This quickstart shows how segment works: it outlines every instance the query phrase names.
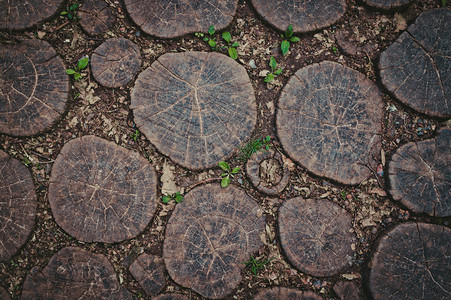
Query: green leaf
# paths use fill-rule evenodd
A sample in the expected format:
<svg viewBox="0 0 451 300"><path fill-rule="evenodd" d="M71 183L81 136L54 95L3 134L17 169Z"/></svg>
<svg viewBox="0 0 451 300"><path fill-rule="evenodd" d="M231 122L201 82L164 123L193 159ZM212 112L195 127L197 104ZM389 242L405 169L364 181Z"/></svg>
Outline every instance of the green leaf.
<svg viewBox="0 0 451 300"><path fill-rule="evenodd" d="M240 167L236 167L232 169L234 170L231 171L232 174L236 174L241 170Z"/></svg>
<svg viewBox="0 0 451 300"><path fill-rule="evenodd" d="M163 196L162 199L163 204L164 203L168 203L171 199L171 197L169 196Z"/></svg>
<svg viewBox="0 0 451 300"><path fill-rule="evenodd" d="M285 32L285 36L287 39L291 37L293 34L293 26L290 24L287 28L287 30Z"/></svg>
<svg viewBox="0 0 451 300"><path fill-rule="evenodd" d="M78 63L78 69L81 70L85 69L87 67L89 60L89 58L87 57L83 57L85 58L80 59Z"/></svg>
<svg viewBox="0 0 451 300"><path fill-rule="evenodd" d="M75 73L74 75L74 79L77 81L81 78L81 74L79 73Z"/></svg>
<svg viewBox="0 0 451 300"><path fill-rule="evenodd" d="M67 15L70 21L71 20L73 19L73 17L71 13L67 13L69 14Z"/></svg>
<svg viewBox="0 0 451 300"><path fill-rule="evenodd" d="M79 6L79 4L77 3L75 4L74 4L68 9L72 11L73 11L77 9Z"/></svg>
<svg viewBox="0 0 451 300"><path fill-rule="evenodd" d="M59 14L62 16L66 15L69 13L66 11L64 11Z"/></svg>
<svg viewBox="0 0 451 300"><path fill-rule="evenodd" d="M235 48L239 46L239 43L238 42L234 42L232 45L232 47L236 47Z"/></svg>
<svg viewBox="0 0 451 300"><path fill-rule="evenodd" d="M275 59L272 55L270 59L269 66L271 67L272 71L276 68L277 64Z"/></svg>
<svg viewBox="0 0 451 300"><path fill-rule="evenodd" d="M272 82L274 78L274 74L270 73L265 77L264 81L267 82Z"/></svg>
<svg viewBox="0 0 451 300"><path fill-rule="evenodd" d="M229 43L230 43L231 39L231 34L228 32L226 31L222 33L222 38Z"/></svg>
<svg viewBox="0 0 451 300"><path fill-rule="evenodd" d="M216 42L215 41L211 39L211 40L208 41L208 43L211 48L215 48L216 46Z"/></svg>
<svg viewBox="0 0 451 300"><path fill-rule="evenodd" d="M214 26L212 25L211 25L208 30L208 33L211 35L213 35L215 32Z"/></svg>
<svg viewBox="0 0 451 300"><path fill-rule="evenodd" d="M298 37L291 37L289 40L289 41L294 42L299 42L300 40L300 38Z"/></svg>
<svg viewBox="0 0 451 300"><path fill-rule="evenodd" d="M66 73L69 75L72 75L76 73L76 71L72 69L66 69Z"/></svg>
<svg viewBox="0 0 451 300"><path fill-rule="evenodd" d="M209 38L205 37L202 39L207 42L208 40L209 42Z"/></svg>
<svg viewBox="0 0 451 300"><path fill-rule="evenodd" d="M219 167L225 171L229 171L230 170L230 166L227 162L223 161L220 161L219 163Z"/></svg>
<svg viewBox="0 0 451 300"><path fill-rule="evenodd" d="M177 192L175 197L175 201L178 203L182 202L183 200L183 195L180 194L180 192Z"/></svg>
<svg viewBox="0 0 451 300"><path fill-rule="evenodd" d="M274 71L274 75L280 75L282 73L283 69L278 69Z"/></svg>
<svg viewBox="0 0 451 300"><path fill-rule="evenodd" d="M229 56L235 60L237 59L238 55L236 48L230 47L228 50Z"/></svg>
<svg viewBox="0 0 451 300"><path fill-rule="evenodd" d="M230 183L230 178L231 177L228 176L224 177L221 181L221 187L223 188L227 187Z"/></svg>
<svg viewBox="0 0 451 300"><path fill-rule="evenodd" d="M290 42L286 40L285 40L281 43L281 47L282 53L284 56L288 51L290 46Z"/></svg>

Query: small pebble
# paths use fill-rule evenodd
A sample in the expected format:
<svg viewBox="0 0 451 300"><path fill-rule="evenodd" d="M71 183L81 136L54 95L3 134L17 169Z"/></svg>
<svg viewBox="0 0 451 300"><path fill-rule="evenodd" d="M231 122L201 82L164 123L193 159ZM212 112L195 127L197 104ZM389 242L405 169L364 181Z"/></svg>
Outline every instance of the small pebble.
<svg viewBox="0 0 451 300"><path fill-rule="evenodd" d="M249 66L254 69L258 68L257 67L255 63L255 60L253 59L252 58L249 62Z"/></svg>

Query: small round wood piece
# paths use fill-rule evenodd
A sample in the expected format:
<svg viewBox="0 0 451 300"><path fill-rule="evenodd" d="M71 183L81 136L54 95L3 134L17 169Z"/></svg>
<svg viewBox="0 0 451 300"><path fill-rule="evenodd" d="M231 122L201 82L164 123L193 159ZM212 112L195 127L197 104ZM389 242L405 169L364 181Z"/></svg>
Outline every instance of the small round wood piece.
<svg viewBox="0 0 451 300"><path fill-rule="evenodd" d="M47 265L42 269L39 267L34 267L30 272L25 280L22 292L22 299L125 299L133 299L128 290L120 285L113 267L103 255L89 252L85 250L74 247L67 247L62 249L52 257Z"/></svg>
<svg viewBox="0 0 451 300"><path fill-rule="evenodd" d="M279 101L276 119L277 131L282 146L290 157L316 175L327 177L341 183L354 185L362 182L370 175L370 171L364 164L369 162L373 154L379 153L382 121L384 113L384 106L381 95L376 85L359 72L334 62L326 61L319 64L314 64L298 70L289 80L282 92Z"/></svg>
<svg viewBox="0 0 451 300"><path fill-rule="evenodd" d="M128 39L122 38L114 38L107 40L96 49L94 51L91 57L91 65L93 76L101 85L112 88L119 87L125 85L131 81L138 71L141 65L141 56L138 47Z"/></svg>
<svg viewBox="0 0 451 300"><path fill-rule="evenodd" d="M12 158L7 154L0 150L0 242L0 261L7 260L17 252L25 243L34 226L37 207L37 201L32 177L29 170L17 160Z"/></svg>
<svg viewBox="0 0 451 300"><path fill-rule="evenodd" d="M363 0L367 5L378 8L383 9L393 9L407 4L412 0Z"/></svg>
<svg viewBox="0 0 451 300"><path fill-rule="evenodd" d="M364 298L359 288L355 282L349 281L340 281L335 284L333 288L334 291L341 300L364 300Z"/></svg>
<svg viewBox="0 0 451 300"><path fill-rule="evenodd" d="M450 45L451 39L451 9L443 8L428 11L421 14L412 25L408 27L390 47L381 54L379 66L382 82L388 90L392 93L403 103L419 112L434 116L447 118L451 117L451 49Z"/></svg>
<svg viewBox="0 0 451 300"><path fill-rule="evenodd" d="M49 186L49 201L55 221L70 235L85 242L103 242L108 243L119 242L136 236L148 225L156 209L157 203L156 197L157 181L155 173L148 161L135 152L128 150L113 143L94 136L85 136L69 141L62 149L53 166Z"/></svg>
<svg viewBox="0 0 451 300"><path fill-rule="evenodd" d="M303 291L292 288L282 287L276 287L270 288L263 289L254 296L253 300L269 300L280 299L301 300L323 300L322 297L310 291Z"/></svg>
<svg viewBox="0 0 451 300"><path fill-rule="evenodd" d="M53 16L63 4L64 0L45 0L47 1L38 0L16 1L4 1L0 1L0 29L9 29L16 30L25 29L33 26L44 20L45 20Z"/></svg>
<svg viewBox="0 0 451 300"><path fill-rule="evenodd" d="M396 299L430 299L443 300L450 299L451 291L451 229L443 226L423 223L409 223L399 225L390 231L382 238L372 259L369 287L375 300Z"/></svg>
<svg viewBox="0 0 451 300"><path fill-rule="evenodd" d="M298 197L289 200L283 203L279 210L279 229L281 244L290 262L299 270L310 275L322 277L325 276L331 276L340 273L351 265L353 261L353 252L350 246L357 241L355 235L349 232L352 227L352 221L351 217L343 208L332 202L325 200L315 200Z"/></svg>
<svg viewBox="0 0 451 300"><path fill-rule="evenodd" d="M346 0L317 0L313 1L309 0L283 0L279 1L267 0L252 0L253 5L259 14L268 22L281 31L285 31L289 25L292 25L294 32L304 32L315 31L329 26L338 21L345 13L347 8L346 4Z"/></svg>
<svg viewBox="0 0 451 300"><path fill-rule="evenodd" d="M86 0L83 5L79 10L78 15L80 18L79 22L83 29L90 35L96 35L101 34L105 32L112 27L116 20L116 16L112 7L109 6L105 1L101 0Z"/></svg>
<svg viewBox="0 0 451 300"><path fill-rule="evenodd" d="M157 300L189 300L189 298L187 296L179 294L171 293L165 293L167 294L162 294L152 298L152 299Z"/></svg>
<svg viewBox="0 0 451 300"><path fill-rule="evenodd" d="M161 258L144 253L143 253L133 262L129 269L130 272L149 296L155 295L162 291L165 284L164 270L164 266L163 261Z"/></svg>
<svg viewBox="0 0 451 300"><path fill-rule="evenodd" d="M406 144L396 150L388 164L388 176L390 184L390 193L394 200L400 201L411 210L417 213L424 213L438 217L447 217L451 215L451 129L442 129L435 138Z"/></svg>
<svg viewBox="0 0 451 300"><path fill-rule="evenodd" d="M146 0L139 1L131 0L125 0L125 6L130 16L137 25L145 32L152 35L163 38L172 38L185 35L185 34L199 32L207 32L211 24L218 31L228 26L231 22L236 11L238 0L208 0L186 1Z"/></svg>
<svg viewBox="0 0 451 300"><path fill-rule="evenodd" d="M16 136L30 136L42 133L50 128L64 113L69 94L69 79L62 60L48 42L40 40L26 40L16 45L0 45L0 133Z"/></svg>
<svg viewBox="0 0 451 300"><path fill-rule="evenodd" d="M237 287L242 278L240 272L244 266L243 262L247 260L250 254L256 252L263 245L258 235L264 231L265 225L264 218L256 216L259 208L256 202L243 191L232 185L223 190L219 184L209 184L194 189L185 195L184 201L177 205L167 224L163 249L163 256L167 270L174 281L185 287L190 288L204 297L217 299L225 297Z"/></svg>
<svg viewBox="0 0 451 300"><path fill-rule="evenodd" d="M175 162L187 168L198 170L217 166L220 161L225 160L246 140L250 137L256 123L256 106L254 92L246 71L241 65L231 58L219 53L186 52L164 54L148 68L138 76L131 94L131 105L137 126L158 149L162 153L168 156Z"/></svg>
<svg viewBox="0 0 451 300"><path fill-rule="evenodd" d="M267 151L259 152L251 157L246 164L246 174L250 179L252 184L260 191L269 195L276 195L283 191L289 181L290 173L287 167L283 163L281 155L275 151L271 150Z"/></svg>

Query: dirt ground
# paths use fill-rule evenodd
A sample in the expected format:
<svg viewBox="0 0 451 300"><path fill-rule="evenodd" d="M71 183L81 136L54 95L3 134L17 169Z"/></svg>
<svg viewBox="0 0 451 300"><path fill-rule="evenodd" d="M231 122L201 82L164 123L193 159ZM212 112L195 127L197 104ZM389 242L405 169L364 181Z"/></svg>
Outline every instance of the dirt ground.
<svg viewBox="0 0 451 300"><path fill-rule="evenodd" d="M377 69L379 56L420 13L440 6L441 1L419 0L401 9L387 12L372 9L355 0L348 0L348 11L338 23L323 30L306 34L297 34L301 41L292 45L288 54L283 56L280 50L281 33L262 20L249 2L240 0L236 15L227 30L231 33L233 41L239 42L237 61L246 68L255 91L259 114L253 138L271 137L272 147L283 153L275 131L275 112L280 91L293 73L301 67L326 60L336 61L366 74L382 91L386 106L383 122L382 152L375 158L379 163L371 166L373 176L356 186L345 186L314 176L287 158L285 162L290 171L290 180L285 190L277 197L266 196L253 187L242 171L231 182L241 187L260 204L267 222L264 247L257 255L258 259L272 259L257 276L253 275L248 267L242 271L243 279L238 289L226 299L248 299L261 287L279 285L315 291L326 299L338 299L331 287L339 280L353 280L369 295L365 282L369 269L369 258L383 232L402 221L423 221L450 227L450 218L437 218L414 214L388 197L385 191L386 178L376 170L379 164L383 167L394 150L404 143L431 138L439 127L451 127L450 121L431 118L415 112L396 101L382 86ZM0 134L0 148L26 165L32 173L38 198L38 212L34 229L25 246L9 260L0 263L0 284L16 297L20 297L22 284L29 270L36 265L44 266L55 253L63 247L71 245L105 255L113 265L122 284L138 299L146 298L145 293L127 269L136 256L144 252L161 256L165 226L176 204L172 202L168 204L159 203L155 217L143 232L133 239L114 244L84 243L73 239L56 224L50 210L47 194L52 165L63 145L74 138L90 134L98 136L138 152L154 166L160 177L159 199L166 192L180 191L183 195L199 182L220 176L220 168L194 172L180 167L158 152L143 135L136 131L130 106L130 92L134 81L121 88L105 88L96 83L88 67L83 73L83 78L77 82L72 81L71 97L64 117L48 132L32 138L16 138ZM355 245L355 264L344 274L326 278L316 278L303 274L290 265L282 252L277 235L277 210L282 201L297 196L326 199L336 203L352 214L354 231L358 239ZM143 33L128 16L122 2L107 0L117 13L118 18L113 28L102 35L90 38L76 21L68 21L64 16L57 16L29 30L17 32L0 31L0 43L11 44L24 39L42 39L48 41L62 58L67 68L73 67L82 56L91 54L106 38L125 37L139 46L143 61L139 74L163 53L190 51L212 51L206 42L192 34L176 39L158 39ZM283 71L271 84L263 82L265 70L269 70L269 57L273 55ZM201 297L177 284L166 274L165 291L178 291L197 299ZM237 148L234 156L228 160L230 165L244 167ZM215 34L219 42L221 34ZM227 53L219 47L218 52ZM70 0L69 5L77 2Z"/></svg>

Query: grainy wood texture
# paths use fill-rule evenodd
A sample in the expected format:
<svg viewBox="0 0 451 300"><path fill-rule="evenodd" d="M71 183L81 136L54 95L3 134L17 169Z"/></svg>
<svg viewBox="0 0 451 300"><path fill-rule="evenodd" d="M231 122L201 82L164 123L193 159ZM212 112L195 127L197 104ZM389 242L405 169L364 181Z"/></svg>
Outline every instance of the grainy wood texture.
<svg viewBox="0 0 451 300"><path fill-rule="evenodd" d="M130 272L149 296L155 295L162 291L165 284L164 265L163 260L159 257L143 253L133 262L129 269Z"/></svg>
<svg viewBox="0 0 451 300"><path fill-rule="evenodd" d="M258 234L264 231L265 223L263 217L257 217L258 206L256 202L240 189L232 185L223 190L218 184L209 184L194 189L185 195L184 201L177 205L167 224L163 249L163 256L167 270L172 279L184 287L188 287L205 297L217 299L225 297L237 287L242 278L240 272L250 254L256 252L263 245Z"/></svg>
<svg viewBox="0 0 451 300"><path fill-rule="evenodd" d="M382 238L372 259L372 266L369 285L373 296L375 300L400 299L428 299L443 300L450 299L451 295L451 230L447 227L431 224L410 222L399 225L390 231Z"/></svg>
<svg viewBox="0 0 451 300"><path fill-rule="evenodd" d="M256 123L256 106L254 92L246 71L242 66L229 57L218 53L187 52L164 54L148 68L138 76L131 94L131 106L137 126L158 149L162 153L168 156L175 162L189 169L202 169L217 166L219 162L229 157L244 141L250 137Z"/></svg>
<svg viewBox="0 0 451 300"><path fill-rule="evenodd" d="M0 286L0 298L4 300L10 300L11 298L11 296L8 291L4 288Z"/></svg>
<svg viewBox="0 0 451 300"><path fill-rule="evenodd" d="M189 300L189 298L187 296L179 294L171 293L165 293L167 294L162 294L157 296L151 299L158 300Z"/></svg>
<svg viewBox="0 0 451 300"><path fill-rule="evenodd" d="M276 287L270 288L263 289L254 296L253 300L271 300L280 299L301 300L323 300L322 297L310 291L303 291L291 288L281 287Z"/></svg>
<svg viewBox="0 0 451 300"><path fill-rule="evenodd" d="M26 40L16 45L0 45L0 133L16 136L30 136L42 133L50 128L64 113L69 94L69 79L62 60L48 42L39 40Z"/></svg>
<svg viewBox="0 0 451 300"><path fill-rule="evenodd" d="M363 300L365 299L356 283L351 281L339 281L334 285L333 289L335 293L339 296L339 299L344 300Z"/></svg>
<svg viewBox="0 0 451 300"><path fill-rule="evenodd" d="M49 202L56 221L69 235L86 242L102 242L109 243L122 241L136 236L148 225L156 209L157 201L156 197L157 179L154 171L148 161L135 152L128 150L113 143L94 136L86 136L72 140L64 145L53 166L49 187Z"/></svg>
<svg viewBox="0 0 451 300"><path fill-rule="evenodd" d="M364 2L370 6L383 9L391 9L399 7L405 5L406 5L412 0L363 0L363 2Z"/></svg>
<svg viewBox="0 0 451 300"><path fill-rule="evenodd" d="M34 226L37 207L35 189L30 171L22 164L17 160L12 158L7 154L0 150L0 243L0 261L7 260L12 256L24 245Z"/></svg>
<svg viewBox="0 0 451 300"><path fill-rule="evenodd" d="M433 116L449 118L451 113L451 9L444 8L427 11L421 14L412 25L408 27L390 47L381 54L379 64L381 79L386 88L391 92L404 104L420 112Z"/></svg>
<svg viewBox="0 0 451 300"><path fill-rule="evenodd" d="M116 16L114 11L105 1L101 0L86 0L80 8L78 14L80 18L79 22L83 29L90 35L96 35L101 34L105 32L112 27L116 20Z"/></svg>
<svg viewBox="0 0 451 300"><path fill-rule="evenodd" d="M372 161L372 155L379 153L380 145L381 123L384 112L384 105L378 88L362 74L352 69L334 62L326 61L318 64L311 65L299 70L289 79L280 96L276 118L277 133L283 147L290 157L316 175L326 177L345 184L358 184L364 180L370 175L370 171L362 164L367 164Z"/></svg>

